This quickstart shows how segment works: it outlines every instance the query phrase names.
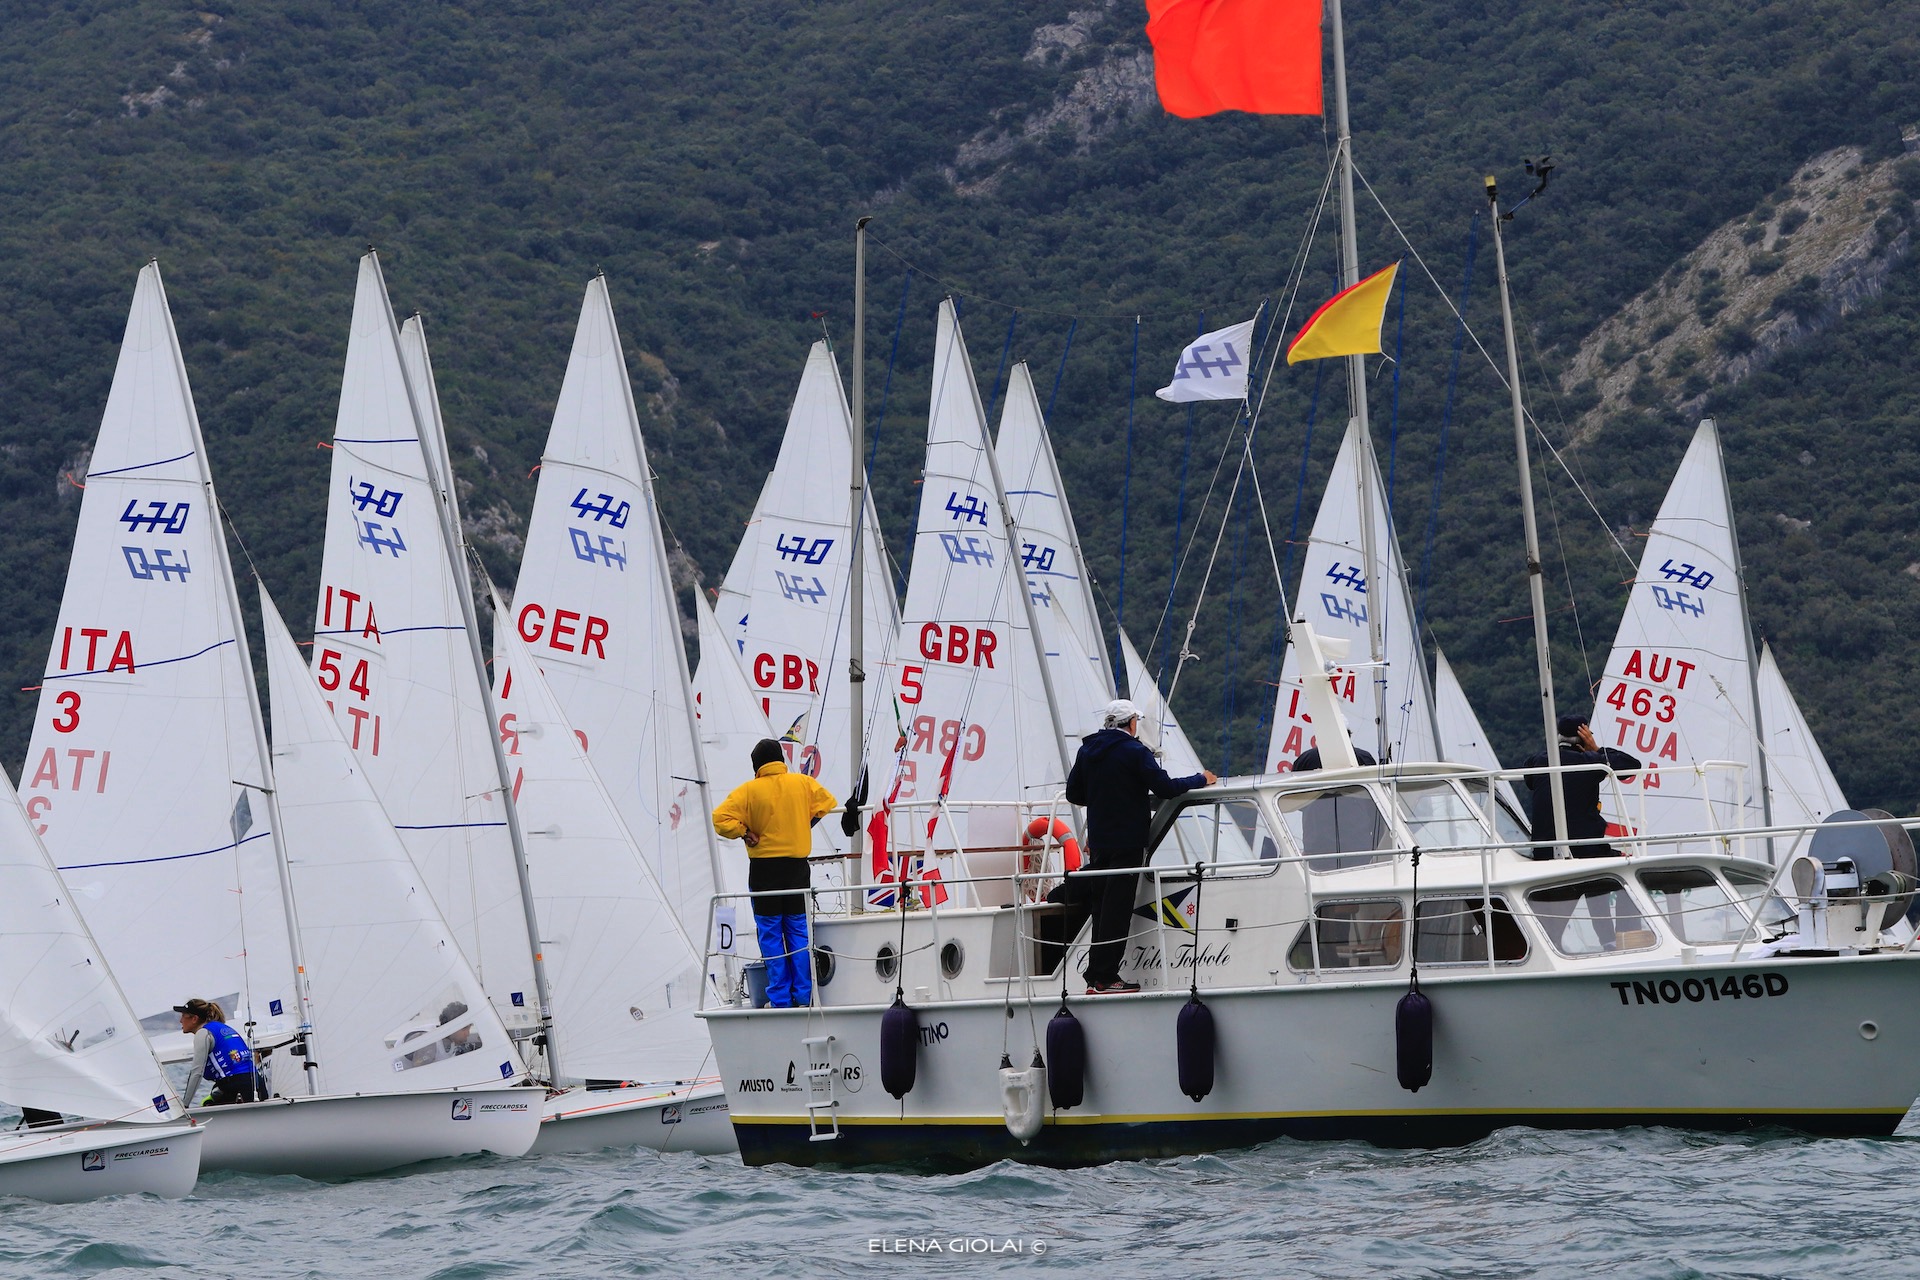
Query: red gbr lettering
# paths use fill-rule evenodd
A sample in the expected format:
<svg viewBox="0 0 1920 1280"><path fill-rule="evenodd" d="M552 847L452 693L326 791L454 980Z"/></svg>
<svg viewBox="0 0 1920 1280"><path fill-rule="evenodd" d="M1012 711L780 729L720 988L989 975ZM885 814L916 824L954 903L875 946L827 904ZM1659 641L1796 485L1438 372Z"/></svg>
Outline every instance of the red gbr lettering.
<svg viewBox="0 0 1920 1280"><path fill-rule="evenodd" d="M1634 649L1622 670L1622 678L1640 679L1655 684L1665 684L1677 674L1673 687L1684 691L1687 677L1695 668L1697 664L1650 651L1643 654L1641 650Z"/></svg>
<svg viewBox="0 0 1920 1280"><path fill-rule="evenodd" d="M75 748L60 749L49 747L44 750L28 785L28 790L62 790L62 755L70 766L70 775L64 789L79 792L90 785L95 795L106 792L111 756L111 751ZM94 764L91 780L88 776L89 764Z"/></svg>
<svg viewBox="0 0 1920 1280"><path fill-rule="evenodd" d="M360 638L382 643L372 602L356 592L328 585L323 588L321 620L321 629L330 632L349 633L359 626Z"/></svg>
<svg viewBox="0 0 1920 1280"><path fill-rule="evenodd" d="M84 661L77 670L88 673L94 673L100 654L101 642L111 635L116 636L111 648L105 672L109 673L122 669L133 674L136 669L130 632L87 627L77 628L69 626L62 628L60 671L72 670L74 661L80 657L79 650L84 649Z"/></svg>
<svg viewBox="0 0 1920 1280"><path fill-rule="evenodd" d="M548 647L557 651L595 657L606 659L605 642L610 634L610 624L606 619L572 610L554 609L550 619L545 606L531 602L521 607L517 617L516 626L522 640L531 645L538 643L544 638Z"/></svg>
<svg viewBox="0 0 1920 1280"><path fill-rule="evenodd" d="M818 678L820 670L818 664L800 655L788 653L778 655L762 652L755 655L752 662L752 674L756 686L762 689L778 688L787 692L805 691L815 694L819 692Z"/></svg>
<svg viewBox="0 0 1920 1280"><path fill-rule="evenodd" d="M971 723L966 725L963 732L959 720L936 721L932 716L921 715L914 718L911 725L909 751L934 754L942 759L954 749L956 737L961 745L957 757L968 762L984 757L987 745L987 736L983 726Z"/></svg>
<svg viewBox="0 0 1920 1280"><path fill-rule="evenodd" d="M929 621L921 627L919 638L920 655L930 661L943 661L962 666L970 662L975 666L994 667L993 656L997 647L997 637L990 628L971 628L958 624L947 625Z"/></svg>

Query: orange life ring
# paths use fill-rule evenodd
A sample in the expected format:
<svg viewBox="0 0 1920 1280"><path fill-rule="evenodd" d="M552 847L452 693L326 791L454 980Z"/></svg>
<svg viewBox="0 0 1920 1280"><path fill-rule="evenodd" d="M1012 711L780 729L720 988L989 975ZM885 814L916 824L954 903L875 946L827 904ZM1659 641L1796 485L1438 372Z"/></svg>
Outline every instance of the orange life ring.
<svg viewBox="0 0 1920 1280"><path fill-rule="evenodd" d="M1079 870L1081 863L1080 847L1068 823L1061 819L1049 819L1043 816L1032 819L1026 828L1024 844L1050 836L1061 845L1065 869L1069 871Z"/></svg>

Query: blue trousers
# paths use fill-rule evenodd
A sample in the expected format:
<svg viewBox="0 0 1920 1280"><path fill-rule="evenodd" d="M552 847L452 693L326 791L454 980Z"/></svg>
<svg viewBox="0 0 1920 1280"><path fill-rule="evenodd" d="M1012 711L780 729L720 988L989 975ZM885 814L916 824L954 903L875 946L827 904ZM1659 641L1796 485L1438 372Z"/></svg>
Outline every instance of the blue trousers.
<svg viewBox="0 0 1920 1280"><path fill-rule="evenodd" d="M802 1007L810 1004L812 991L808 933L806 915L797 913L781 915L754 915L760 952L767 968L769 1005L777 1008Z"/></svg>

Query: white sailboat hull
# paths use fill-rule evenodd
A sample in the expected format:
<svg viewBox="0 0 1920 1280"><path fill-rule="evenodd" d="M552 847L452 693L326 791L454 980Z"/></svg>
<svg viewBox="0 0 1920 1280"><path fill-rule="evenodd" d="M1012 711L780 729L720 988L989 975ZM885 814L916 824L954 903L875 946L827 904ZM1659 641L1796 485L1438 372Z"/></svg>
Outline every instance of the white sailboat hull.
<svg viewBox="0 0 1920 1280"><path fill-rule="evenodd" d="M677 1089L649 1086L604 1090L571 1089L548 1098L540 1133L531 1150L534 1155L584 1152L612 1148L643 1148L710 1155L734 1153L739 1147L731 1126L724 1087L716 1080Z"/></svg>
<svg viewBox="0 0 1920 1280"><path fill-rule="evenodd" d="M168 1198L182 1198L193 1189L200 1171L205 1128L188 1125L165 1126L124 1126L44 1131L26 1130L0 1136L0 1196L17 1196L54 1203L73 1203L126 1194L149 1193Z"/></svg>
<svg viewBox="0 0 1920 1280"><path fill-rule="evenodd" d="M321 1095L197 1109L193 1114L211 1130L202 1157L204 1169L325 1178L369 1174L431 1159L487 1153L511 1158L526 1154L537 1136L541 1117L541 1094L529 1088L512 1087L369 1095Z"/></svg>
<svg viewBox="0 0 1920 1280"><path fill-rule="evenodd" d="M745 1164L982 1163L1004 1159L1070 1165L1218 1150L1282 1137L1363 1139L1394 1147L1470 1142L1500 1127L1593 1128L1657 1125L1724 1131L1773 1125L1826 1134L1885 1135L1899 1124L1920 1087L1920 954L1619 967L1580 973L1421 975L1436 1014L1432 1083L1411 1093L1396 1082L1395 1009L1406 980L1202 990L1217 1029L1216 1083L1197 1103L1178 1089L1175 1029L1185 990L1070 1000L1085 1034L1087 1062L1083 1105L1049 1112L1037 1137L1023 1146L1006 1129L998 1073L1004 1038L1022 1066L1060 1004L1059 993L999 1000L936 1001L921 1009L916 1083L901 1102L880 1086L880 1005L788 1011L714 1011L707 1014ZM832 1034L839 1137L809 1142L806 1038ZM1723 989L1729 978L1759 998L1703 998L1709 976Z"/></svg>

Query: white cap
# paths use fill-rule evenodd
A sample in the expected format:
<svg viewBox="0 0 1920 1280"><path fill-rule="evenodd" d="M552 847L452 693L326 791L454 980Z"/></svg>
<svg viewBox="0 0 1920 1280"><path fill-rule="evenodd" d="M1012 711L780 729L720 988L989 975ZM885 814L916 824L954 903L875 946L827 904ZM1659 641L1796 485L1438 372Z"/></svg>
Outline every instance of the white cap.
<svg viewBox="0 0 1920 1280"><path fill-rule="evenodd" d="M1103 728L1123 728L1141 715L1139 708L1130 700L1122 698L1115 700L1108 704L1103 713Z"/></svg>

